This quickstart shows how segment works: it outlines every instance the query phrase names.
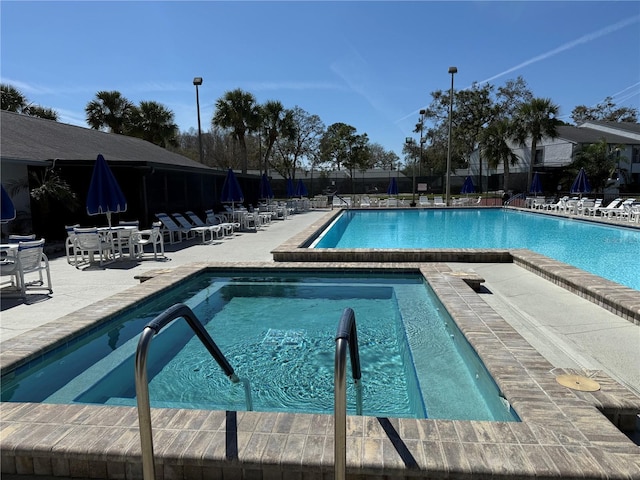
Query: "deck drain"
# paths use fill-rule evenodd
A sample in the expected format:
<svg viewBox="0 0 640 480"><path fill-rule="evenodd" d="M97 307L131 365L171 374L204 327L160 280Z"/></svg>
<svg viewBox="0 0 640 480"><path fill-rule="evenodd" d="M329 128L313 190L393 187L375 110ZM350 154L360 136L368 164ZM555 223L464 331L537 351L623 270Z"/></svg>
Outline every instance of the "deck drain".
<svg viewBox="0 0 640 480"><path fill-rule="evenodd" d="M582 391L587 392L592 392L600 390L600 384L596 381L586 377L578 375L570 374L566 374L564 375L560 375L556 377L556 380L559 384L574 390Z"/></svg>

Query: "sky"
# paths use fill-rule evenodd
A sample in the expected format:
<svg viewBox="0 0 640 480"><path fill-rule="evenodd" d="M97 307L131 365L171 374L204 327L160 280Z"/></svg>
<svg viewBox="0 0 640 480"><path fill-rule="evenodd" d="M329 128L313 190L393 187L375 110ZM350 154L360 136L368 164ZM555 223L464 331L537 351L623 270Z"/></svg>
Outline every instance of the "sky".
<svg viewBox="0 0 640 480"><path fill-rule="evenodd" d="M453 82L456 90L488 82L498 87L521 75L535 96L549 98L560 107L559 118L571 123L570 113L576 105L594 106L610 96L617 105L640 109L640 1L440 1L355 1L284 1L191 1L47 1L41 2L0 0L0 82L16 88L32 103L57 110L61 122L87 127L84 109L100 90L116 90L132 102L157 101L172 111L181 132L197 127L196 93L192 78L203 77L203 84L198 87L202 130L209 131L216 102L225 92L239 88L254 95L258 103L279 99L285 108L299 107L310 114L318 115L326 127L337 122L348 124L402 158L404 139L413 135L420 109L429 105L432 92L451 88L450 66L458 67Z"/></svg>

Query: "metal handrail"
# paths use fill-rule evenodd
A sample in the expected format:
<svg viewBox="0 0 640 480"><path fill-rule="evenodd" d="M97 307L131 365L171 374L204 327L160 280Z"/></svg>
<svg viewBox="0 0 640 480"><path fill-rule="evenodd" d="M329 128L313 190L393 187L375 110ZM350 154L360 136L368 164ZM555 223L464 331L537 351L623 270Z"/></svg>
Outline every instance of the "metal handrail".
<svg viewBox="0 0 640 480"><path fill-rule="evenodd" d="M155 470L151 418L147 372L147 357L151 342L154 336L159 333L162 328L175 319L184 318L197 336L232 382L236 383L241 382L234 370L203 326L189 307L181 303L173 306L163 312L145 326L139 340L135 360L135 382L142 455L143 480L155 480ZM250 395L247 399L247 408L250 409ZM248 395L247 385L245 382L245 391Z"/></svg>
<svg viewBox="0 0 640 480"><path fill-rule="evenodd" d="M336 334L335 370L334 375L334 464L334 480L344 480L346 476L346 351L348 345L354 381L356 389L356 415L362 415L362 395L361 372L356 327L355 314L351 308L346 308L343 312Z"/></svg>

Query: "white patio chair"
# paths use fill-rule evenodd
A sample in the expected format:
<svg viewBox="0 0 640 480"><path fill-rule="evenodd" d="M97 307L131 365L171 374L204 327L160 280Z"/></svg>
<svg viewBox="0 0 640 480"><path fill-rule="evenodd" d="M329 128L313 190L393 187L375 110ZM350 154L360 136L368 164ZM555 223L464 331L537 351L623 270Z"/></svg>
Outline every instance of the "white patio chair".
<svg viewBox="0 0 640 480"><path fill-rule="evenodd" d="M80 254L82 262L86 258L88 263L94 262L96 252L99 256L99 263L102 267L105 262L109 260L109 254L115 257L115 251L111 235L103 235L98 232L97 228L74 228L75 239L73 247L74 251L74 264L76 268L79 268L78 254Z"/></svg>
<svg viewBox="0 0 640 480"><path fill-rule="evenodd" d="M73 225L65 225L65 228L67 235L65 242L65 248L67 260L68 263L71 264L71 254L74 248L75 238L75 234L74 229L80 227L80 224Z"/></svg>
<svg viewBox="0 0 640 480"><path fill-rule="evenodd" d="M418 203L420 207L429 207L431 204L428 197L426 196L421 196L419 197L419 201Z"/></svg>
<svg viewBox="0 0 640 480"><path fill-rule="evenodd" d="M143 258L145 253L143 248L147 245L152 245L154 260L158 260L158 252L164 258L166 258L164 248L164 242L163 235L161 232L162 222L154 222L151 229L147 230L140 230L136 231L132 234L131 243L132 251L136 259L137 258Z"/></svg>
<svg viewBox="0 0 640 480"><path fill-rule="evenodd" d="M228 236L233 235L234 231L240 228L240 223L236 222L231 222L227 221L224 217L215 214L212 209L204 211L207 216L207 224L216 226L220 226L222 229L223 235Z"/></svg>
<svg viewBox="0 0 640 480"><path fill-rule="evenodd" d="M0 274L11 276L11 283L17 290L20 296L26 300L27 291L33 289L47 289L50 295L52 292L52 285L48 259L44 251L45 239L36 240L20 242L18 244L18 248L9 252L6 257L0 265ZM38 274L38 280L28 280L26 276L34 273ZM46 278L47 282L44 281L43 271L46 272Z"/></svg>
<svg viewBox="0 0 640 480"><path fill-rule="evenodd" d="M446 204L444 201L442 196L434 196L434 200L433 203L435 207L439 207L446 206Z"/></svg>
<svg viewBox="0 0 640 480"><path fill-rule="evenodd" d="M222 227L218 225L208 225L199 218L194 212L190 211L186 211L185 213L187 216L189 221L196 227L208 228L212 235L212 241L213 239L213 235L215 235L215 238L219 238L224 235Z"/></svg>

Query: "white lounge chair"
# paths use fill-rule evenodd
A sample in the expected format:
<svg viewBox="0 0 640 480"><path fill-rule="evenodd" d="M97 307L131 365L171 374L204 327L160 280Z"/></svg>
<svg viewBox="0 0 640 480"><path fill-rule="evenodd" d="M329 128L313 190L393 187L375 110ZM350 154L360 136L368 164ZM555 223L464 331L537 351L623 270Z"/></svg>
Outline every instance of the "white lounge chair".
<svg viewBox="0 0 640 480"><path fill-rule="evenodd" d="M236 222L229 222L221 216L214 213L212 209L204 211L207 216L207 221L206 219L208 225L216 225L221 227L224 236L228 236L233 235L234 231L240 228L240 223Z"/></svg>
<svg viewBox="0 0 640 480"><path fill-rule="evenodd" d="M189 233L190 229L179 225L170 217L165 213L157 213L156 216L161 223L162 223L162 227L161 231L163 235L168 235L170 245L171 244L175 243L173 238L177 238L177 242L182 242L182 237L189 238Z"/></svg>
<svg viewBox="0 0 640 480"><path fill-rule="evenodd" d="M605 212L605 213L619 206L619 204L623 201L622 198L617 198L609 202L606 206L602 206L595 209L594 215L600 214L601 216L603 211Z"/></svg>
<svg viewBox="0 0 640 480"><path fill-rule="evenodd" d="M610 219L614 218L618 220L621 220L628 217L631 211L631 207L635 201L635 199L628 199L621 202L619 206L605 212L606 216Z"/></svg>
<svg viewBox="0 0 640 480"><path fill-rule="evenodd" d="M367 196L362 196L360 200L360 207L363 208L367 208L371 206L370 198Z"/></svg>
<svg viewBox="0 0 640 480"><path fill-rule="evenodd" d="M435 207L441 207L446 206L446 203L444 201L442 196L434 196L434 201L433 203Z"/></svg>
<svg viewBox="0 0 640 480"><path fill-rule="evenodd" d="M192 234L194 236L197 234L202 237L202 242L207 244L207 231L209 234L210 238L209 242L213 242L215 234L216 238L218 233L214 232L214 227L204 226L206 225L197 226L188 221L182 214L178 213L173 213L172 216L181 227L188 229L188 233ZM219 232L219 227L217 229Z"/></svg>
<svg viewBox="0 0 640 480"><path fill-rule="evenodd" d="M185 213L190 221L197 227L207 227L215 234L216 238L220 238L224 235L223 228L219 225L209 225L201 220L200 217L191 211L186 211Z"/></svg>
<svg viewBox="0 0 640 480"><path fill-rule="evenodd" d="M431 204L427 196L420 196L419 199L418 205L421 207L429 207Z"/></svg>

